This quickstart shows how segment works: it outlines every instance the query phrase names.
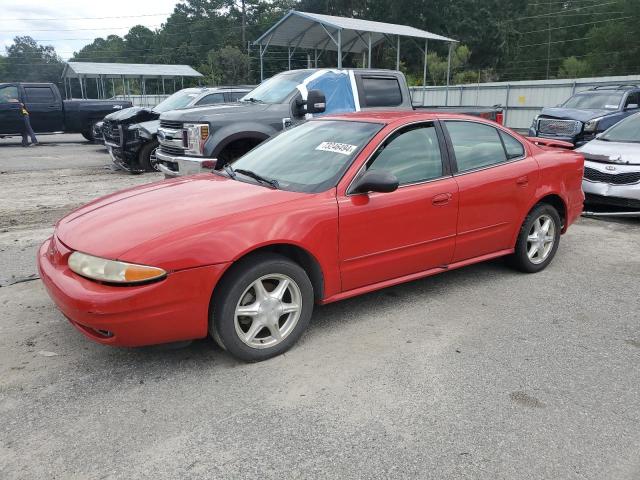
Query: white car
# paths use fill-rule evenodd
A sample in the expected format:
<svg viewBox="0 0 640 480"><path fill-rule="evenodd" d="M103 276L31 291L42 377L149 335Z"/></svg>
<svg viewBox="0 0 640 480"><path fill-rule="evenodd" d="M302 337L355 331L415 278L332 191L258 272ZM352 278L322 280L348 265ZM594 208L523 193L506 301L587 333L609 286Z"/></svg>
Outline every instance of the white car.
<svg viewBox="0 0 640 480"><path fill-rule="evenodd" d="M585 195L586 215L640 216L640 114L636 114L623 120L599 135L593 140L578 149L585 157L583 188Z"/></svg>

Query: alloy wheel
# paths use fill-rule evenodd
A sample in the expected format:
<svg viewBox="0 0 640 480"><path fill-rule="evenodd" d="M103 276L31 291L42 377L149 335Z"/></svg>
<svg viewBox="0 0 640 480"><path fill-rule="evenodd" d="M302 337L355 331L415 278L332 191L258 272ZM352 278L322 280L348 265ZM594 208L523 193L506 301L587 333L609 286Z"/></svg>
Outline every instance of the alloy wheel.
<svg viewBox="0 0 640 480"><path fill-rule="evenodd" d="M541 264L548 258L554 247L556 234L556 226L552 217L544 213L536 219L533 223L527 237L527 255L530 261L534 264Z"/></svg>

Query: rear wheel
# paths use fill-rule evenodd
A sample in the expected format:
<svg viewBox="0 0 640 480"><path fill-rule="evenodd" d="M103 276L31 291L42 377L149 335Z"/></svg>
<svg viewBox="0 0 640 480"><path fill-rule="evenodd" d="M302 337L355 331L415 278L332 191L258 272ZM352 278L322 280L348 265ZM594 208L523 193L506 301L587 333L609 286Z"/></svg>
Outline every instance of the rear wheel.
<svg viewBox="0 0 640 480"><path fill-rule="evenodd" d="M157 164L155 156L155 152L159 145L157 139L153 139L142 147L139 152L138 157L138 164L140 169L149 172L158 171Z"/></svg>
<svg viewBox="0 0 640 480"><path fill-rule="evenodd" d="M313 309L314 300L313 287L305 271L297 264L285 257L274 254L265 254L251 257L235 266L223 279L213 299L212 317L210 321L210 332L217 343L237 358L250 362L264 360L285 352L299 339L309 322Z"/></svg>
<svg viewBox="0 0 640 480"><path fill-rule="evenodd" d="M555 255L559 244L561 230L562 226L560 217L556 209L548 204L538 204L527 216L522 226L517 240L514 254L509 259L514 268L527 273L534 273L542 270L547 267Z"/></svg>

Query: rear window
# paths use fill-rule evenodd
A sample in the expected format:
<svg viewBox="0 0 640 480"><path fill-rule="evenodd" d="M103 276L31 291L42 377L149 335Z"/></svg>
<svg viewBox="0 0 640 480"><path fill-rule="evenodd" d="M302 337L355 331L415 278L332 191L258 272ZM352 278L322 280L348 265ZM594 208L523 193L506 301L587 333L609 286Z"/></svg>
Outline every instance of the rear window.
<svg viewBox="0 0 640 480"><path fill-rule="evenodd" d="M364 93L364 98L366 107L386 107L397 106L402 103L402 96L400 86L396 78L366 77L362 77L362 86Z"/></svg>
<svg viewBox="0 0 640 480"><path fill-rule="evenodd" d="M524 147L520 142L510 135L500 130L499 129L499 133L503 141L506 153L508 159L513 159L518 158L524 155Z"/></svg>
<svg viewBox="0 0 640 480"><path fill-rule="evenodd" d="M51 88L49 87L25 87L26 99L27 102L38 103L54 103L56 99Z"/></svg>

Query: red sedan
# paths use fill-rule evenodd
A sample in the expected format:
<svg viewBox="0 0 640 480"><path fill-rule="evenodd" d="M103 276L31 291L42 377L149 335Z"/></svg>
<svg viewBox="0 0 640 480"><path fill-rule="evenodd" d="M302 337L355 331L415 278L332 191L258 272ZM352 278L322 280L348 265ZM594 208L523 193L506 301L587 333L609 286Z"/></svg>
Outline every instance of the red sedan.
<svg viewBox="0 0 640 480"><path fill-rule="evenodd" d="M248 361L262 360L286 351L300 337L309 322L315 304L324 304L504 255L519 270L532 273L544 269L554 257L561 235L580 214L584 198L581 188L584 158L579 153L536 144L494 123L471 117L411 112L367 112L315 119L266 141L223 171L148 184L104 197L78 209L58 222L54 235L43 243L38 258L41 277L55 303L76 328L96 342L112 345L136 346L213 336L217 343L235 356Z"/></svg>

